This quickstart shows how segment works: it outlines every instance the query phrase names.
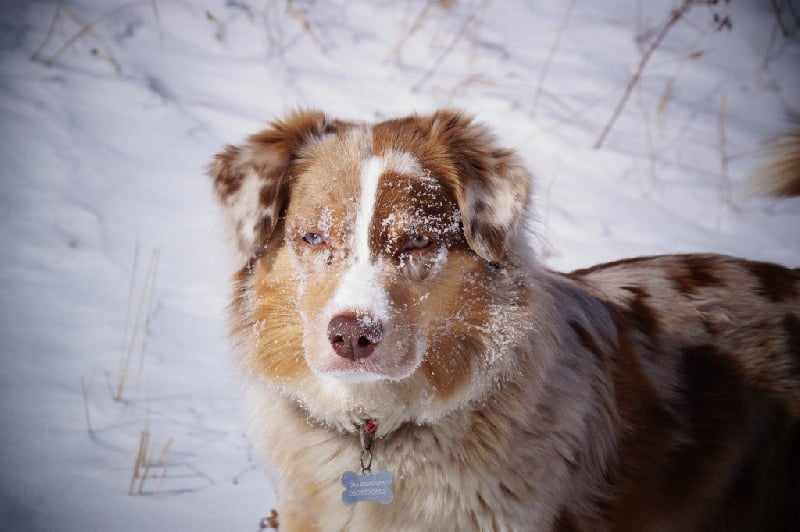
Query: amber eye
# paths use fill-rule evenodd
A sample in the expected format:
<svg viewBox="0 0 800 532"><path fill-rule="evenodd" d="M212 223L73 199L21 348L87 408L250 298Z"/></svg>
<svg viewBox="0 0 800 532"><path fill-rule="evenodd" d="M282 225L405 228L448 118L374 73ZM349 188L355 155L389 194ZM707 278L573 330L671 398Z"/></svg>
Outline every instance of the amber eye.
<svg viewBox="0 0 800 532"><path fill-rule="evenodd" d="M305 234L302 238L302 240L311 245L320 245L325 243L325 240L323 236L317 233L310 233Z"/></svg>
<svg viewBox="0 0 800 532"><path fill-rule="evenodd" d="M428 237L424 235L414 235L409 239L405 249L422 249L428 247L430 243L430 241Z"/></svg>

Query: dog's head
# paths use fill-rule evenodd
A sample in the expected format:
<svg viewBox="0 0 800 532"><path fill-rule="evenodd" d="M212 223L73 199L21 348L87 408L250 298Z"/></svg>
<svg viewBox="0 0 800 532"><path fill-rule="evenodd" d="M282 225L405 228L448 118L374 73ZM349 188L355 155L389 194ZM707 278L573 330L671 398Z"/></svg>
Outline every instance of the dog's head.
<svg viewBox="0 0 800 532"><path fill-rule="evenodd" d="M530 252L520 230L527 204L531 177L511 151L497 147L487 130L459 112L447 111L368 124L332 120L319 112L299 111L253 135L242 146L230 146L217 156L210 169L218 197L231 222L242 264L232 306L234 330L250 370L303 403L313 416L338 425L363 417L431 418L467 396L479 376L499 373L491 368L510 347L516 312L527 304L513 272Z"/></svg>

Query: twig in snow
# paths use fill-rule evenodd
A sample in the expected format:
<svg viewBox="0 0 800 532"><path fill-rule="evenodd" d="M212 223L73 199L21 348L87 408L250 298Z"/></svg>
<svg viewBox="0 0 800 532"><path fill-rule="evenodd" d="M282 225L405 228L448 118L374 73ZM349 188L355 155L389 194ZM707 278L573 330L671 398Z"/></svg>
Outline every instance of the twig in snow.
<svg viewBox="0 0 800 532"><path fill-rule="evenodd" d="M135 285L136 273L138 270L138 262L140 247L140 240L137 238L135 243L133 264L132 266L127 299L121 350L122 358L123 362L125 359L125 354L127 350L128 338L128 334L130 327L130 318L133 295ZM117 396L112 390L112 397ZM124 364L121 366L124 368Z"/></svg>
<svg viewBox="0 0 800 532"><path fill-rule="evenodd" d="M119 74L121 71L121 67L112 56L110 52L99 37L91 30L87 34L95 42L95 46L92 50L94 55L99 55L108 62L114 72ZM65 6L63 8L64 13L71 18L74 22L80 26L83 26L87 23L79 17L71 10Z"/></svg>
<svg viewBox="0 0 800 532"><path fill-rule="evenodd" d="M117 386L111 397L116 401L120 401L129 372L129 365L132 352L137 339L144 310L144 328L141 341L140 368L139 379L141 376L141 370L147 334L147 327L150 322L150 317L152 310L152 294L154 290L160 253L158 249L154 250L145 275L135 316L132 324L133 328L129 336L127 334L132 291L135 280L138 251L138 241L137 244L129 294L128 309L126 313L126 322L122 353L120 363Z"/></svg>
<svg viewBox="0 0 800 532"><path fill-rule="evenodd" d="M39 46L33 53L30 58L33 61L39 61L40 59L39 55L49 42L53 35L58 21L60 17L61 13L61 9L63 4L63 0L59 0L55 11L44 40Z"/></svg>
<svg viewBox="0 0 800 532"><path fill-rule="evenodd" d="M240 479L248 473L259 470L257 466L252 464L246 467L233 476L231 481L233 485L239 485Z"/></svg>
<svg viewBox="0 0 800 532"><path fill-rule="evenodd" d="M152 464L152 458L148 452L148 448L145 448L144 460L142 465L143 471L139 479L139 483L137 491L139 495L143 494L144 483L148 477ZM149 442L149 432L148 434L148 444Z"/></svg>
<svg viewBox="0 0 800 532"><path fill-rule="evenodd" d="M162 468L162 473L160 477L158 485L157 484L155 495L160 495L162 487L167 473L168 467L167 457L169 452L170 447L173 441L173 437L170 437L167 442L162 449L162 451L158 461L159 464Z"/></svg>
<svg viewBox="0 0 800 532"><path fill-rule="evenodd" d="M776 41L780 26L777 19L773 26L767 46L765 52L764 57L761 64L762 68L766 68L772 58L772 51Z"/></svg>
<svg viewBox="0 0 800 532"><path fill-rule="evenodd" d="M731 200L731 191L728 165L727 146L727 138L725 124L727 112L727 90L723 90L721 98L720 108L718 118L718 130L720 146L720 155L721 167L719 191L719 203L717 212L716 227L718 232L720 228L722 212L724 207L730 207L732 203Z"/></svg>
<svg viewBox="0 0 800 532"><path fill-rule="evenodd" d="M138 394L138 386L143 373L144 361L146 349L147 331L149 328L152 315L152 306L155 290L158 269L160 256L160 249L156 248L154 251L151 259L154 264L152 271L152 275L149 290L148 298L146 306L147 311L145 316L144 331L142 338L140 349L139 360L135 390L134 395Z"/></svg>
<svg viewBox="0 0 800 532"><path fill-rule="evenodd" d="M398 55L408 39L423 27L423 23L427 18L428 14L436 0L427 0L427 1L407 32L394 46L387 55L384 61L388 61Z"/></svg>
<svg viewBox="0 0 800 532"><path fill-rule="evenodd" d="M174 440L171 436L162 448L158 459L154 459L153 453L156 447L155 441L151 444L151 436L148 428L141 431L136 454L128 492L130 496L136 494L140 495L145 493L144 489L144 485L150 475L151 470L155 467L161 467L161 472L155 491L148 493L156 496L160 494L168 471L168 462L167 460L171 446ZM136 485L138 479L138 488Z"/></svg>
<svg viewBox="0 0 800 532"><path fill-rule="evenodd" d="M559 121L549 126L540 129L533 137L541 135L552 134L566 125L575 123L576 120L585 119L586 115L592 110L609 99L622 88L622 83L612 86L605 92L594 98L585 105L580 108L573 108L554 94L549 94L548 97L562 107L567 112Z"/></svg>
<svg viewBox="0 0 800 532"><path fill-rule="evenodd" d="M633 89L639 81L650 58L661 43L668 32L685 14L696 2L695 0L685 0L677 9L673 10L666 22L642 57L636 70L630 79L621 98L616 107L611 117L598 138L593 147L598 150L602 145L617 119L621 113Z"/></svg>
<svg viewBox="0 0 800 532"><path fill-rule="evenodd" d="M784 25L782 7L779 5L777 0L771 0L771 5L772 5L775 16L776 23L780 29L785 38L790 36L790 30ZM795 23L799 22L798 21L798 16L794 9L792 5L791 0L784 0L783 5L788 7L788 9L795 19Z"/></svg>
<svg viewBox="0 0 800 532"><path fill-rule="evenodd" d="M310 37L314 43L320 50L324 50L321 42L313 30L309 19L303 9L294 7L294 0L288 0L287 8L291 16L300 24L302 28Z"/></svg>
<svg viewBox="0 0 800 532"><path fill-rule="evenodd" d="M456 45L466 33L470 30L472 25L476 22L480 22L477 16L477 12L484 10L488 4L490 0L483 0L478 8L471 13L459 31L443 51L436 59L431 67L419 81L411 87L413 91L417 91L433 75L444 60L454 49Z"/></svg>
<svg viewBox="0 0 800 532"><path fill-rule="evenodd" d="M499 86L494 80L487 79L483 74L473 73L461 80L451 87L447 99L448 105L452 103L459 91L464 90L473 85L479 85L493 87Z"/></svg>
<svg viewBox="0 0 800 532"><path fill-rule="evenodd" d="M134 487L136 480L140 475L140 471L144 466L147 460L147 449L149 445L149 439L150 435L148 430L144 430L140 433L140 437L131 478L129 486L128 495L134 495Z"/></svg>
<svg viewBox="0 0 800 532"><path fill-rule="evenodd" d="M137 0L124 3L98 16L94 19L87 23L83 23L80 29L68 39L64 43L56 52L46 59L42 59L39 55L42 50L52 36L52 31L48 31L45 41L32 56L32 60L41 61L47 66L52 66L57 59L68 49L83 36L91 33L92 29L100 22L115 15L120 12L131 7L146 4L151 4L154 0ZM55 25L55 19L59 16L61 4L60 2L55 17L50 29Z"/></svg>
<svg viewBox="0 0 800 532"><path fill-rule="evenodd" d="M561 38L564 32L573 11L575 4L575 0L570 0L559 27L544 64L541 69L534 93L531 111L531 115L535 115L537 108L539 99L541 95L543 83L548 73L551 64L560 43Z"/></svg>
<svg viewBox="0 0 800 532"><path fill-rule="evenodd" d="M277 2L268 2L264 9L262 17L268 44L268 52L274 50L277 56L282 63L286 64L283 31L282 15L279 11Z"/></svg>
<svg viewBox="0 0 800 532"><path fill-rule="evenodd" d="M657 108L659 116L663 116L664 112L672 94L672 89L676 80L679 76L684 68L690 61L698 59L704 55L704 52L699 49L701 42L709 35L711 28L720 29L715 25L719 23L715 20L713 25L700 32L696 40L688 47L689 53L680 60L677 67L674 72L667 81L665 85Z"/></svg>
<svg viewBox="0 0 800 532"><path fill-rule="evenodd" d="M81 377L81 386L83 401L85 417L88 431L90 435L94 433L92 428L89 408L88 391L88 385L86 379L83 374Z"/></svg>
<svg viewBox="0 0 800 532"><path fill-rule="evenodd" d="M277 510L273 508L270 513L270 516L262 518L259 524L259 530L265 530L272 529L279 530L279 519Z"/></svg>

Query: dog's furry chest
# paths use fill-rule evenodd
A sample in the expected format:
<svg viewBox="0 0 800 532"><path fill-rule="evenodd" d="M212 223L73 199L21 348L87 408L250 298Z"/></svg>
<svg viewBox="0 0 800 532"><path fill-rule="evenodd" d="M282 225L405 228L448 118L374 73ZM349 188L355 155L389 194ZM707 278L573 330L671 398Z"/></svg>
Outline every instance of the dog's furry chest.
<svg viewBox="0 0 800 532"><path fill-rule="evenodd" d="M350 507L342 502L341 475L347 471L359 471L360 444L358 434L345 434L310 423L302 410L275 397L261 427L272 432L267 444L269 453L281 479L281 506L290 522L286 529L301 529L312 526L320 530L408 529L413 530L492 530L549 529L554 521L571 472L562 456L564 442L526 440L532 433L522 426L515 434L504 427L497 433L491 433L485 418L486 412L459 411L434 426L407 425L376 441L373 448L373 472L385 470L392 474L393 501L387 505L364 501ZM309 509L298 516L293 508Z"/></svg>

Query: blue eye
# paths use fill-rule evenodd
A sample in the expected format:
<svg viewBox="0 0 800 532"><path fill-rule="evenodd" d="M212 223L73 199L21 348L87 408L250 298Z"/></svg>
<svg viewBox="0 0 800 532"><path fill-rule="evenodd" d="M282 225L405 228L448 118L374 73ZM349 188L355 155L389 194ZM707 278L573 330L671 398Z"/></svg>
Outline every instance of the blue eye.
<svg viewBox="0 0 800 532"><path fill-rule="evenodd" d="M311 245L320 245L325 243L325 240L323 236L317 233L306 233L302 238L305 242Z"/></svg>

